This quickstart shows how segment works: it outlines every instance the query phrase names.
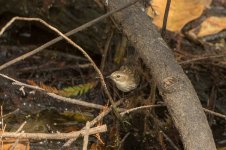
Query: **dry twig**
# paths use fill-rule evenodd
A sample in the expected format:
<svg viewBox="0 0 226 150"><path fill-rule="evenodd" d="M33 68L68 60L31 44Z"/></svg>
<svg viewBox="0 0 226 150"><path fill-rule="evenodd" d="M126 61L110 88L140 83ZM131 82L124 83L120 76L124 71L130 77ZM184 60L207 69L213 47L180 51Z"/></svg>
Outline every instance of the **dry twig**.
<svg viewBox="0 0 226 150"><path fill-rule="evenodd" d="M112 37L113 37L114 31L111 31L111 32L108 38L107 39L106 43L104 47L104 52L103 50L102 58L101 62L100 69L103 73L104 69L105 63L107 56L107 55L110 45Z"/></svg>
<svg viewBox="0 0 226 150"><path fill-rule="evenodd" d="M120 142L119 147L118 145L118 150L121 150L124 143L127 138L130 134L130 132L128 132L122 139Z"/></svg>
<svg viewBox="0 0 226 150"><path fill-rule="evenodd" d="M169 137L162 131L159 132L164 136L164 137L170 144L175 150L179 150L179 149Z"/></svg>
<svg viewBox="0 0 226 150"><path fill-rule="evenodd" d="M6 118L12 115L17 113L20 109L18 108L15 110L14 111L2 116L0 116L1 120L3 118Z"/></svg>
<svg viewBox="0 0 226 150"><path fill-rule="evenodd" d="M0 116L1 114L1 130L3 134L4 132L4 125L3 112L3 107L2 104L0 108L1 108L0 112L1 110ZM3 137L0 137L1 143L1 149L3 149L3 143L4 145L2 138Z"/></svg>
<svg viewBox="0 0 226 150"><path fill-rule="evenodd" d="M113 107L108 107L107 109L102 112L95 118L91 121L90 122L90 127L94 126L96 123L103 119L103 117L104 117L111 112L112 108ZM68 147L78 138L73 138L75 139L71 139L66 142L63 146L64 147ZM120 100L115 103L117 107L118 106L122 103L122 100ZM85 129L84 127L83 129Z"/></svg>
<svg viewBox="0 0 226 150"><path fill-rule="evenodd" d="M226 115L221 114L210 110L205 108L203 108L204 111L218 117L222 118L226 120Z"/></svg>
<svg viewBox="0 0 226 150"><path fill-rule="evenodd" d="M192 63L198 61L209 59L218 58L225 57L225 55L223 54L219 54L221 55L206 56L199 57L187 60L179 62L180 66L181 65Z"/></svg>
<svg viewBox="0 0 226 150"><path fill-rule="evenodd" d="M58 100L65 102L74 104L87 107L98 109L103 109L104 107L104 106L92 103L86 102L80 99L76 99L68 98L61 96L54 94L56 93L51 93L42 88L38 87L39 86L34 86L23 83L12 78L0 73L0 77L1 76L9 80L13 81L13 83L12 84L20 86L22 86L36 90L43 92L44 92L48 95Z"/></svg>
<svg viewBox="0 0 226 150"><path fill-rule="evenodd" d="M21 131L27 122L25 120L20 126L15 133L24 133L24 131ZM12 148L10 149L14 150L19 142L20 138L21 137L17 137L17 138L13 144L12 143Z"/></svg>
<svg viewBox="0 0 226 150"><path fill-rule="evenodd" d="M85 127L85 133L83 143L83 150L87 150L88 143L89 135L90 123L88 120Z"/></svg>
<svg viewBox="0 0 226 150"><path fill-rule="evenodd" d="M128 114L134 111L136 111L142 109L146 109L156 107L162 107L166 105L146 105L144 106L137 107L130 109L129 109L125 111L120 113L120 115L125 116L123 115Z"/></svg>
<svg viewBox="0 0 226 150"><path fill-rule="evenodd" d="M61 140L73 138L79 137L80 135L83 136L87 133L86 132L85 130L79 130L81 131L77 131L68 133L54 133L50 134L44 133L2 133L1 136L3 138L23 138L28 139L41 140L45 139L54 140ZM90 129L88 134L91 135L99 133L102 133L107 131L107 127L106 125L102 125L97 127L91 128Z"/></svg>
<svg viewBox="0 0 226 150"><path fill-rule="evenodd" d="M21 131L26 124L28 122L24 121L20 126L15 133L17 133L21 132Z"/></svg>

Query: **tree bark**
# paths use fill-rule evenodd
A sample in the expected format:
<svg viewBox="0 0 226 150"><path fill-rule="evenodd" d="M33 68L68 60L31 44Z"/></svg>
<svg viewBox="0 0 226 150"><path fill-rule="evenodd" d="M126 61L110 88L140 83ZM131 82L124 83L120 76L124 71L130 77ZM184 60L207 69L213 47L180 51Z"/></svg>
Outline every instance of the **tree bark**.
<svg viewBox="0 0 226 150"><path fill-rule="evenodd" d="M151 73L156 82L161 95L163 98L178 130L182 138L182 141L185 149L190 150L212 150L216 149L211 130L208 124L207 119L203 111L201 104L195 91L190 81L179 64L176 61L172 52L161 37L155 26L151 22L150 18L144 12L141 4L137 3L136 4L122 11L115 14L114 17L117 23L121 25L123 31L128 38L136 49L141 57L144 61L147 66L151 68ZM109 0L108 8L111 10L115 9L123 5L129 1L127 0Z"/></svg>

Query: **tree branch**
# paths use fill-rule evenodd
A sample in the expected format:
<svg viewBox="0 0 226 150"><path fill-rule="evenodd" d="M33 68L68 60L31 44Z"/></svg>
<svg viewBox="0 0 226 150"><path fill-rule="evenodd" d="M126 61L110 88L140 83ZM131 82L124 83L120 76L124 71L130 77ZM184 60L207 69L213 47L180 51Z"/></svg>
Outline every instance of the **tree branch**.
<svg viewBox="0 0 226 150"><path fill-rule="evenodd" d="M136 49L140 55L147 67L151 68L151 73L157 84L160 93L164 100L167 107L182 138L182 140L185 149L190 150L198 149L201 150L212 150L216 149L211 130L208 124L207 119L202 109L202 107L197 95L191 83L188 78L184 73L182 68L176 61L174 57L172 52L161 37L156 28L151 22L150 18L142 11L142 6L138 3L129 8L115 14L114 15L115 20L120 24L123 31L128 38ZM126 0L110 0L108 7L111 10L120 6L127 2Z"/></svg>

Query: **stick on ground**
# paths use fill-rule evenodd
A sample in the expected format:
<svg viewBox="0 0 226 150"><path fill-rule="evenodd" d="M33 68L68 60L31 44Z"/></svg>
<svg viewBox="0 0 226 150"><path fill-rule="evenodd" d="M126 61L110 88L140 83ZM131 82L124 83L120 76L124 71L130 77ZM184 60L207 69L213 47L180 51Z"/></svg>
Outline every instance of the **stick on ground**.
<svg viewBox="0 0 226 150"><path fill-rule="evenodd" d="M63 140L67 139L74 138L81 136L85 136L83 135L87 134L85 130L81 130L79 131L67 133L54 133L50 134L44 133L12 133L6 132L1 134L1 137L4 138L18 138L16 137L28 139L41 140L49 139L52 140ZM106 125L103 125L95 127L90 129L88 134L91 135L99 133L105 132L107 131L107 127Z"/></svg>

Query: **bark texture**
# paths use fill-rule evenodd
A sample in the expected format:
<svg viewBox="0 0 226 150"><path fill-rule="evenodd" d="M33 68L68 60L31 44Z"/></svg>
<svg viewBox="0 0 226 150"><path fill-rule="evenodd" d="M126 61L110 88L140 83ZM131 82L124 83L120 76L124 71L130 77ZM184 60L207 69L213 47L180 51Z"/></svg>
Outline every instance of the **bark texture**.
<svg viewBox="0 0 226 150"><path fill-rule="evenodd" d="M178 130L182 138L183 143L185 149L190 150L212 150L216 149L216 147L213 138L212 133L198 97L190 81L183 71L180 65L178 65L174 57L172 52L161 37L159 33L155 27L151 22L150 18L144 13L142 6L138 3L135 5L130 7L122 11L115 14L114 18L121 26L123 31L128 38L132 43L144 61L147 66L151 68L151 73L156 81L157 82L157 86L164 100ZM115 9L130 1L126 0L110 0L108 6L109 10Z"/></svg>

